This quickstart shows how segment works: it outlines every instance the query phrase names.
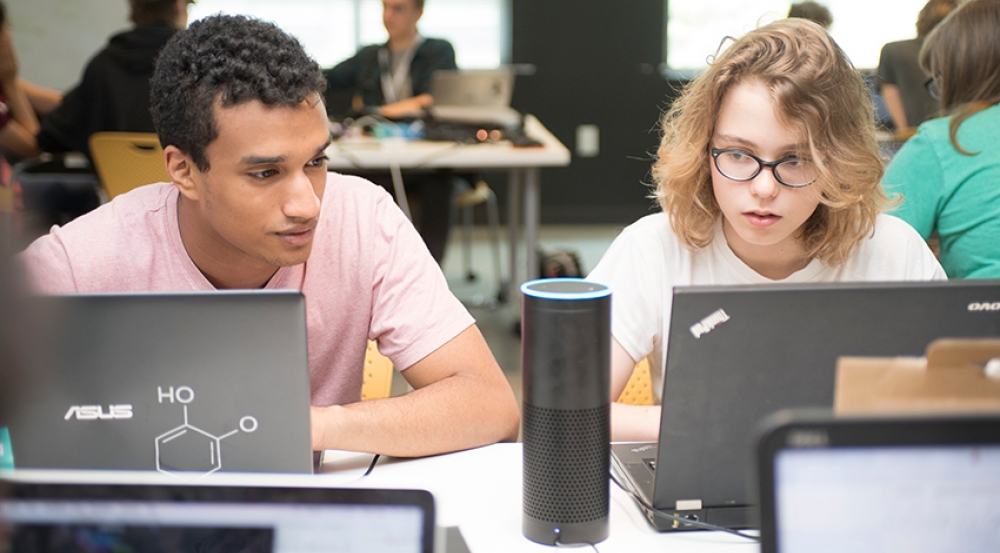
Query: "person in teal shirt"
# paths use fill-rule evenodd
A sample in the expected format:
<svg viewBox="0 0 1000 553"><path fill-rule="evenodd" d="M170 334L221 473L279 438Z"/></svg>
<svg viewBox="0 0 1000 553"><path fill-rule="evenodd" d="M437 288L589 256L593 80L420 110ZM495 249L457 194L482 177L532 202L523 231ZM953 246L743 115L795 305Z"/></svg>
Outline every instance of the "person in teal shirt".
<svg viewBox="0 0 1000 553"><path fill-rule="evenodd" d="M927 240L936 232L940 240L940 262L950 278L1000 278L1000 104L1000 48L997 44L997 31L1000 27L1000 0L974 0L958 8L928 36L920 53L921 66L932 76L927 85L932 94L939 97L944 117L925 122L892 160L882 180L887 192L902 194L902 201L893 213L909 223Z"/></svg>

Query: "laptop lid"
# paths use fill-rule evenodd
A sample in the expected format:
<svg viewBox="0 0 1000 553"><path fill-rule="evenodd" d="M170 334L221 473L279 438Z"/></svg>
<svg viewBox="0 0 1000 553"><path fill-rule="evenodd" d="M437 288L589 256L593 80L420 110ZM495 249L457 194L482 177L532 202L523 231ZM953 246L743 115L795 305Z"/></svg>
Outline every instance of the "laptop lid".
<svg viewBox="0 0 1000 553"><path fill-rule="evenodd" d="M10 456L16 468L48 468L156 470L189 479L217 471L308 472L312 470L309 381L304 297L297 291L222 292L78 295L34 297L31 312L41 316L36 336L43 338L42 346L29 351L15 404L9 407L9 419L0 423L8 429Z"/></svg>
<svg viewBox="0 0 1000 553"><path fill-rule="evenodd" d="M446 122L468 124L492 124L507 127L517 127L521 122L521 114L510 106L514 83L514 73L506 68L493 70L438 70L432 75L431 92L435 104L427 109L432 117L432 121L437 123Z"/></svg>
<svg viewBox="0 0 1000 553"><path fill-rule="evenodd" d="M435 106L458 106L504 108L510 105L513 91L514 73L503 68L494 70L436 70L432 76L431 91Z"/></svg>
<svg viewBox="0 0 1000 553"><path fill-rule="evenodd" d="M655 508L703 511L700 519L738 527L752 524L753 514L745 508L752 503L745 486L752 474L748 456L756 423L775 410L797 407L832 407L838 356L921 356L929 342L941 337L1000 336L1000 310L981 309L1000 300L1000 280L907 283L862 283L676 288L674 292L653 500ZM726 519L724 510L746 510L740 519Z"/></svg>
<svg viewBox="0 0 1000 553"><path fill-rule="evenodd" d="M828 414L785 412L767 420L756 449L760 499L762 549L763 553L917 551L926 553L995 550L1000 540L1000 416L915 417L905 418L834 418Z"/></svg>
<svg viewBox="0 0 1000 553"><path fill-rule="evenodd" d="M74 484L3 482L6 497L0 496L0 518L8 528L6 540L0 531L0 549L14 553L33 551L129 551L270 552L277 553L322 551L327 552L432 553L434 543L434 501L430 493L422 490L350 489L299 487L196 486L156 484L134 485L112 484Z"/></svg>

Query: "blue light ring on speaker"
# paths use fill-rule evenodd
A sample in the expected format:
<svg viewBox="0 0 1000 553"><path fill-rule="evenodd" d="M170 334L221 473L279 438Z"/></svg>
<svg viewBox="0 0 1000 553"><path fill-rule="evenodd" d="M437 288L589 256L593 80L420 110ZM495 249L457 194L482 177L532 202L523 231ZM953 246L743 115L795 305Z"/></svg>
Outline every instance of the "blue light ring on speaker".
<svg viewBox="0 0 1000 553"><path fill-rule="evenodd" d="M577 278L547 278L528 281L523 283L520 288L522 294L536 298L554 300L583 300L604 298L610 296L612 292L610 287L604 284ZM566 288L566 290L559 290L559 288ZM575 290L572 288L580 288Z"/></svg>

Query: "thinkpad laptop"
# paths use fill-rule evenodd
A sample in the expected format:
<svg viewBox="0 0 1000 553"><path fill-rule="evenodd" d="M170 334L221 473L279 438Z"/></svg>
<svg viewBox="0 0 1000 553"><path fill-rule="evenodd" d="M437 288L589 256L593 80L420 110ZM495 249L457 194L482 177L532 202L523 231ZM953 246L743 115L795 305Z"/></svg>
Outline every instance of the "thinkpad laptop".
<svg viewBox="0 0 1000 553"><path fill-rule="evenodd" d="M0 550L15 553L47 551L111 552L298 553L312 552L353 553L432 553L434 549L434 502L430 492L419 490L358 489L147 484L65 484L30 482L0 482L0 519L8 528L0 533Z"/></svg>
<svg viewBox="0 0 1000 553"><path fill-rule="evenodd" d="M761 518L761 548L764 553L800 553L905 551L927 553L962 551L995 551L1000 543L1000 415L980 416L885 418L834 418L827 414L783 411L767 420L756 449L757 471Z"/></svg>
<svg viewBox="0 0 1000 553"><path fill-rule="evenodd" d="M832 406L838 356L921 356L929 342L940 337L1000 337L1000 281L982 281L790 285L678 288L674 290L659 442L654 444L613 444L612 469L629 484L646 504L669 515L730 528L754 527L758 515L746 489L751 473L749 460L755 424L767 415L783 408ZM646 515L659 531L698 529L646 508Z"/></svg>
<svg viewBox="0 0 1000 553"><path fill-rule="evenodd" d="M218 471L271 472L312 472L310 401L304 297L298 292L231 292L72 295L31 298L35 346L26 349L15 402L0 427L6 426L9 439L1 465L23 468L154 470L189 480Z"/></svg>

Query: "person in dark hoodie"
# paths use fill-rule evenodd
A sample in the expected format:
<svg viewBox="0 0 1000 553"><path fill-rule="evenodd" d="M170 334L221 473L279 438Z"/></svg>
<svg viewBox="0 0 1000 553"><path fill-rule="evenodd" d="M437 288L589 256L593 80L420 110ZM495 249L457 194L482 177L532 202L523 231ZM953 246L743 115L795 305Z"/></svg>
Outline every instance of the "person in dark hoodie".
<svg viewBox="0 0 1000 553"><path fill-rule="evenodd" d="M149 107L150 80L158 53L175 32L187 26L187 5L193 0L129 0L130 19L136 27L111 37L106 46L89 61L79 84L66 94L61 105L42 121L36 140L41 150L56 153L71 151L80 151L90 156L88 140L93 133L105 131L155 132Z"/></svg>

